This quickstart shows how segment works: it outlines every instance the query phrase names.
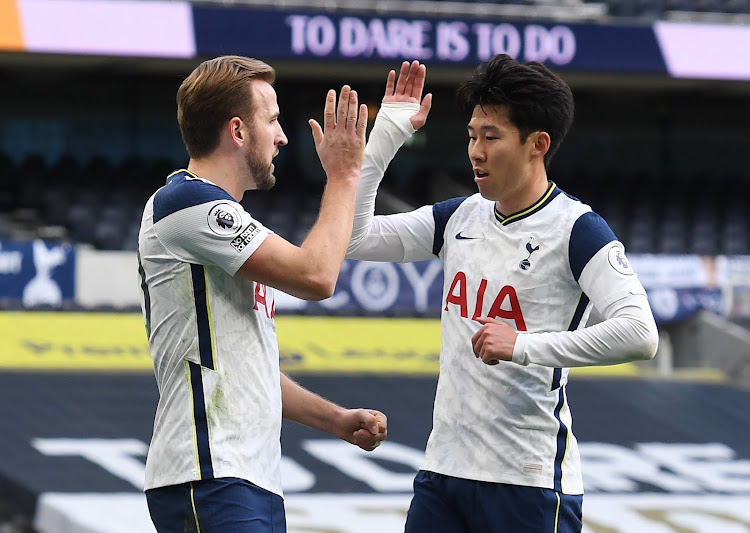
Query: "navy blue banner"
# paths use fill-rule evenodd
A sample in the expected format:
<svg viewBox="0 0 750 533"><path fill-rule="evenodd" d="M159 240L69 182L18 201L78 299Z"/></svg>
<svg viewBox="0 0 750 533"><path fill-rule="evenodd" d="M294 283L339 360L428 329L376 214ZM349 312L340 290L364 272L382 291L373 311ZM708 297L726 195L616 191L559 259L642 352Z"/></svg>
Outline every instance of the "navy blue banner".
<svg viewBox="0 0 750 533"><path fill-rule="evenodd" d="M440 259L400 264L399 263L346 260L343 264L334 295L330 298L319 302L310 302L301 300L276 292L276 310L282 312L295 312L304 311L310 314L358 315L369 314L404 316L439 316L442 302L443 270Z"/></svg>
<svg viewBox="0 0 750 533"><path fill-rule="evenodd" d="M511 22L503 20L457 20L453 19L359 16L310 12L269 11L238 8L232 9L194 5L193 10L197 55L241 54L267 59L281 58L288 59L371 61L396 61L417 59L430 64L474 65L499 53L506 53L523 61L541 61L551 67L582 71L667 73L667 69L652 27L581 24Z"/></svg>
<svg viewBox="0 0 750 533"><path fill-rule="evenodd" d="M397 263L348 260L344 262L334 295L330 298L319 302L310 302L291 297L282 293L276 292L276 310L282 312L327 315L385 315L405 317L414 316L439 317L444 304L442 263L438 258L428 261L401 264ZM725 304L722 290L718 288L698 287L657 287L647 287L648 298L657 323L662 324L684 320L701 310L709 310L718 314L725 314Z"/></svg>
<svg viewBox="0 0 750 533"><path fill-rule="evenodd" d="M65 301L73 301L75 294L75 255L74 248L67 244L51 244L38 240L32 242L22 241L0 241L0 299L19 300L27 307L41 306L59 306Z"/></svg>
<svg viewBox="0 0 750 533"><path fill-rule="evenodd" d="M701 310L707 310L720 315L726 315L723 291L719 288L694 287L696 288L652 288L647 290L650 305L657 324L663 324L685 320Z"/></svg>

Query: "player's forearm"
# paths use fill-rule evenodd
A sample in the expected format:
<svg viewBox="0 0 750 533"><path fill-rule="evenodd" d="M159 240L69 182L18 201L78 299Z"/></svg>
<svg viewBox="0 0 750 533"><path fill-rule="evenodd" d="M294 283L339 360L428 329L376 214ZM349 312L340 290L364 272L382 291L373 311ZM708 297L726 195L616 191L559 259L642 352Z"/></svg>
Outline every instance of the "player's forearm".
<svg viewBox="0 0 750 533"><path fill-rule="evenodd" d="M282 373L281 378L282 404L282 417L313 428L332 433L333 419L343 408L304 388Z"/></svg>
<svg viewBox="0 0 750 533"><path fill-rule="evenodd" d="M332 295L344 259L352 229L356 180L337 180L327 183L321 202L321 206L318 218L304 241L301 245L301 249L305 252L305 267L310 277L318 281L312 284L321 288L323 298Z"/></svg>
<svg viewBox="0 0 750 533"><path fill-rule="evenodd" d="M617 364L627 362L650 359L655 355L658 344L658 331L646 299L645 295L632 295L627 302L620 303L606 320L598 324L575 331L519 334L513 352L513 361L523 365L531 363L552 367L573 367Z"/></svg>
<svg viewBox="0 0 750 533"><path fill-rule="evenodd" d="M375 202L379 185L388 166L400 147L415 131L410 122L410 117L419 110L419 104L403 103L384 103L381 108L370 135L365 151L365 156L358 186L354 222L349 251L353 252L366 236L374 214Z"/></svg>

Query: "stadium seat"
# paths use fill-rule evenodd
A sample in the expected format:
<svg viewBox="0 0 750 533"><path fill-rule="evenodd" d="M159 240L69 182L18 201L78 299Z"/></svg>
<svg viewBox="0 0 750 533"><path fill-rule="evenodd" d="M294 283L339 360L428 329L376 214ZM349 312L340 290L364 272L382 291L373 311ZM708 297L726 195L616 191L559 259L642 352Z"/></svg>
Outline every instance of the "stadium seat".
<svg viewBox="0 0 750 533"><path fill-rule="evenodd" d="M68 212L67 220L67 224L70 229L71 238L78 243L93 244L95 238L98 221L98 212L94 205L84 203L71 205Z"/></svg>
<svg viewBox="0 0 750 533"><path fill-rule="evenodd" d="M125 225L115 221L109 220L100 220L94 229L93 244L97 249L106 250L120 250L127 234Z"/></svg>

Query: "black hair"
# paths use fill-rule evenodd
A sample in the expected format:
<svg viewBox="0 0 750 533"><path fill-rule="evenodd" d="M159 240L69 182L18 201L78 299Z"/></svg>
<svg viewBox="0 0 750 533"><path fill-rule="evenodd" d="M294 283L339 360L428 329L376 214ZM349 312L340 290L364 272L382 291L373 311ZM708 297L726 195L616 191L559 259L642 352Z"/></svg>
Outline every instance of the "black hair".
<svg viewBox="0 0 750 533"><path fill-rule="evenodd" d="M551 140L549 149L544 158L545 168L556 152L572 124L574 112L574 102L572 93L568 85L557 75L538 62L521 63L506 54L498 54L486 62L480 64L473 73L457 90L459 104L467 119L471 117L476 107L501 106L507 108L510 121L519 129L520 140L523 144L530 134L535 131L544 131L548 133Z"/></svg>

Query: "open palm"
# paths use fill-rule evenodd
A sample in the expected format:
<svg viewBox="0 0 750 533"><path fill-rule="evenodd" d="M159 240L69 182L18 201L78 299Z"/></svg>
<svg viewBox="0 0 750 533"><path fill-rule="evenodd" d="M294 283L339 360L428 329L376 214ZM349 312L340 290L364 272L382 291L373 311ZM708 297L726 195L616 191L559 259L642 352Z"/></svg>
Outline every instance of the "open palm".
<svg viewBox="0 0 750 533"><path fill-rule="evenodd" d="M407 61L403 61L397 80L395 70L391 70L388 75L383 103L396 102L407 102L421 104L418 112L409 119L415 130L421 128L426 122L432 104L432 94L429 93L422 98L426 76L426 66L415 59L411 64Z"/></svg>

